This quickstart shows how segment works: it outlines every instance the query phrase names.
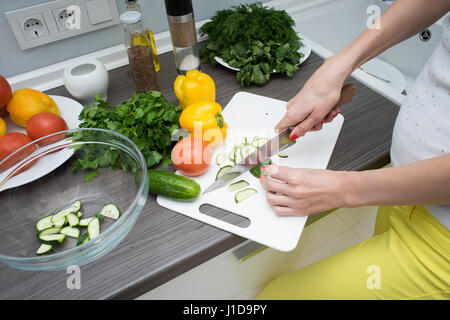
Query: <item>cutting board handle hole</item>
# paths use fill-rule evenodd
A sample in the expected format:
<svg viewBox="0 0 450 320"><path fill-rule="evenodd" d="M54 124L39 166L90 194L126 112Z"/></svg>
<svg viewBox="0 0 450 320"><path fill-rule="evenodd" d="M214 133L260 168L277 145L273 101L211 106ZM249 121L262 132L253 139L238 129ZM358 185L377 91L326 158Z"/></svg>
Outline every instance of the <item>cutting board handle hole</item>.
<svg viewBox="0 0 450 320"><path fill-rule="evenodd" d="M249 218L234 213L209 204L203 204L198 208L201 213L214 218L233 225L243 228L247 228L251 223Z"/></svg>

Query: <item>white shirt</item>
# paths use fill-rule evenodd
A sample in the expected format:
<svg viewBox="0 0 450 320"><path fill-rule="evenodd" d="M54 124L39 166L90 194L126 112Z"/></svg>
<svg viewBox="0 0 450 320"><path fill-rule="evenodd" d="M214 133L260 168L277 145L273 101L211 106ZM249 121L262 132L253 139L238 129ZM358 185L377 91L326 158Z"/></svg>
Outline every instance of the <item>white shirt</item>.
<svg viewBox="0 0 450 320"><path fill-rule="evenodd" d="M443 34L440 42L419 76L400 109L394 128L391 150L391 159L393 166L403 165L445 154L450 153L450 14L443 19ZM446 227L450 230L450 198L448 205L426 206L429 212ZM450 178L447 186L450 188Z"/></svg>

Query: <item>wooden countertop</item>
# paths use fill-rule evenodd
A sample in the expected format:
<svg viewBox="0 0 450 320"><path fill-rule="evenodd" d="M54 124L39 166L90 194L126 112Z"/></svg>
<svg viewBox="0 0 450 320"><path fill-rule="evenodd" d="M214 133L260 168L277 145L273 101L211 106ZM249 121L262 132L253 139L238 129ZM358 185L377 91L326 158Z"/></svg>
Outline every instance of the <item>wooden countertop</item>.
<svg viewBox="0 0 450 320"><path fill-rule="evenodd" d="M81 267L81 290L68 290L65 284L69 275L66 271L38 272L16 270L0 264L0 299L115 299L134 298L162 284L244 241L245 239L197 221L159 206L154 196L150 195L147 203L136 224L124 240L114 249L103 257L87 265ZM357 81L351 80L359 86L354 100L341 108L345 121L328 167L334 170L361 170L377 168L389 163L389 152L393 127L399 108L393 103ZM300 66L300 70L291 78L274 74L266 86L252 88L245 91L287 101L293 97L311 75L322 63L323 59L312 53L306 62ZM235 93L242 90L236 80L236 73L222 67L212 68L208 65L202 65L202 70L212 76L216 84L217 102L224 107ZM124 66L110 71L109 103L113 105L128 99L135 89L129 66ZM177 103L173 90L173 82L177 76L171 52L159 56L161 67L158 78L161 91L170 102ZM70 96L62 86L45 92L49 94Z"/></svg>

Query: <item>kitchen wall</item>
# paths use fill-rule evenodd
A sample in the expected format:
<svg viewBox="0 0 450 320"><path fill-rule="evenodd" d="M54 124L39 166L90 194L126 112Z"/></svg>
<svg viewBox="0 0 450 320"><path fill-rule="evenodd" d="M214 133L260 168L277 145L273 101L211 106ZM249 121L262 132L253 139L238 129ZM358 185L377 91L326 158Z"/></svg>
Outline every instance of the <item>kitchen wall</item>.
<svg viewBox="0 0 450 320"><path fill-rule="evenodd" d="M50 1L40 0L0 0L0 74L5 77L9 77L41 67L49 65L92 52L114 46L123 42L123 30L120 24L115 26L52 43L23 51L20 48L13 34L5 16L4 12L43 3ZM168 25L165 10L164 0L139 0L144 14L143 19L144 24L156 33L163 31L168 30ZM209 18L218 10L237 4L256 2L255 0L193 0L195 18L197 21ZM119 12L123 12L125 8L124 0L116 0L118 6ZM263 3L268 0L262 0Z"/></svg>

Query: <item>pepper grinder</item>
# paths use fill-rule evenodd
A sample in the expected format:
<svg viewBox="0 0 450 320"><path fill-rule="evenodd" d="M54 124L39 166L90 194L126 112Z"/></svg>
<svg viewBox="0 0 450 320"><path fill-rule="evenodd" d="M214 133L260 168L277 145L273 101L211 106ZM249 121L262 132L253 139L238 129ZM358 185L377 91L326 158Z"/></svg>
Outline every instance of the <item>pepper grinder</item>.
<svg viewBox="0 0 450 320"><path fill-rule="evenodd" d="M200 70L200 61L196 34L192 0L165 0L166 9L174 55L176 67L179 74L185 74L187 71L195 69Z"/></svg>

